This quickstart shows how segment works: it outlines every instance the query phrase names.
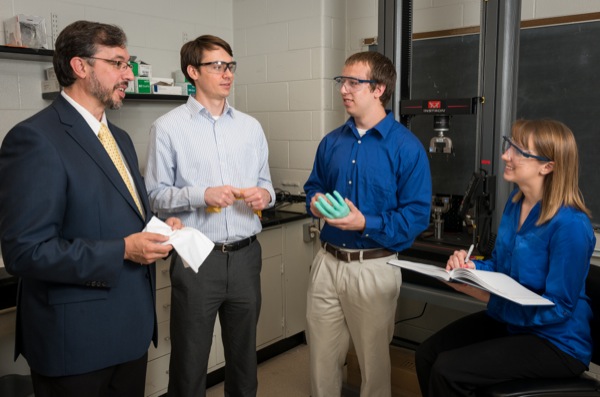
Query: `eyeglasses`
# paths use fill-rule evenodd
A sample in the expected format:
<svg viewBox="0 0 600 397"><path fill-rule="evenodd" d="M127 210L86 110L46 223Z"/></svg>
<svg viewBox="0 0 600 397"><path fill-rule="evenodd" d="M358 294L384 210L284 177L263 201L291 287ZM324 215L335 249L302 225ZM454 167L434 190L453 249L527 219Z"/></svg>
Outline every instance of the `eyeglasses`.
<svg viewBox="0 0 600 397"><path fill-rule="evenodd" d="M365 83L374 84L377 82L374 80L367 80L350 77L342 76L338 76L333 78L335 85L336 89L341 91L342 87L345 87L347 92L352 93L359 91L363 88Z"/></svg>
<svg viewBox="0 0 600 397"><path fill-rule="evenodd" d="M89 57L85 57L85 58L97 60L101 60L113 65L113 66L121 71L125 71L129 68L131 70L133 66L130 62L126 61L114 60L95 57Z"/></svg>
<svg viewBox="0 0 600 397"><path fill-rule="evenodd" d="M528 153L522 149L517 146L510 137L502 136L503 140L502 153L506 153L511 147L516 153L517 157L526 158L532 158L537 160L546 162L551 161L549 158L543 156L539 156Z"/></svg>
<svg viewBox="0 0 600 397"><path fill-rule="evenodd" d="M201 63L197 66L208 66L207 71L214 74L220 74L225 73L228 69L233 75L237 67L237 62L233 61L232 62L218 61L214 61L212 62Z"/></svg>

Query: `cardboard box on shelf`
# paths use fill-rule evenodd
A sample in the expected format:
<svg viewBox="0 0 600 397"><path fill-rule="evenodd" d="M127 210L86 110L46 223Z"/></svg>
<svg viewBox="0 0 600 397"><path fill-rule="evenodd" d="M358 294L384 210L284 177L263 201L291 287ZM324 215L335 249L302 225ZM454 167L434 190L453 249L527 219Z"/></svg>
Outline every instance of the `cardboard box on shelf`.
<svg viewBox="0 0 600 397"><path fill-rule="evenodd" d="M152 66L140 60L136 60L136 61L131 62L132 66L132 70L135 77L143 77L150 78L152 75Z"/></svg>
<svg viewBox="0 0 600 397"><path fill-rule="evenodd" d="M172 72L173 78L176 84L179 83L185 83L189 81L187 79L181 70L177 70L177 71Z"/></svg>
<svg viewBox="0 0 600 397"><path fill-rule="evenodd" d="M163 77L151 77L150 80L150 82L152 85L157 84L168 86L173 86L174 84L174 80L173 78Z"/></svg>
<svg viewBox="0 0 600 397"><path fill-rule="evenodd" d="M150 80L147 78L140 77L136 77L135 80L135 93L146 94L151 94L151 89Z"/></svg>
<svg viewBox="0 0 600 397"><path fill-rule="evenodd" d="M128 84L127 88L125 90L126 93L135 93L135 83L134 81L130 81Z"/></svg>
<svg viewBox="0 0 600 397"><path fill-rule="evenodd" d="M48 80L43 80L41 83L41 88L42 94L47 93L56 93L60 92L61 88L57 79L50 79Z"/></svg>
<svg viewBox="0 0 600 397"><path fill-rule="evenodd" d="M9 46L25 47L30 48L47 48L47 40L45 20L43 17L20 14L18 14L4 21L4 28L6 45Z"/></svg>
<svg viewBox="0 0 600 397"><path fill-rule="evenodd" d="M414 358L414 351L400 347L390 346L392 397L421 397L421 394L417 379ZM353 389L360 390L361 380L361 374L356 353L352 347L349 351L347 357L347 378L346 383Z"/></svg>
<svg viewBox="0 0 600 397"><path fill-rule="evenodd" d="M191 84L186 82L187 83L177 83L174 85L179 86L182 88L182 94L185 95L195 95L196 91L195 86Z"/></svg>
<svg viewBox="0 0 600 397"><path fill-rule="evenodd" d="M56 80L57 78L54 68L55 67L51 67L46 69L45 70L46 79L48 80Z"/></svg>
<svg viewBox="0 0 600 397"><path fill-rule="evenodd" d="M152 93L155 94L177 95L182 95L182 90L180 86L173 86L157 84L152 84Z"/></svg>

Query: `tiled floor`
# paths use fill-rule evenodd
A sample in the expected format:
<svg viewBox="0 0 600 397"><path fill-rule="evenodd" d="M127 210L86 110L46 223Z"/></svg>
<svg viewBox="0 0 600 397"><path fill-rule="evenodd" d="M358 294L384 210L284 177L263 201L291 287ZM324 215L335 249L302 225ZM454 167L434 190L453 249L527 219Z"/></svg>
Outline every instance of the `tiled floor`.
<svg viewBox="0 0 600 397"><path fill-rule="evenodd" d="M257 397L309 397L310 391L308 345L301 345L260 364L258 370L258 380L259 384ZM224 393L223 388L223 383L220 383L207 390L207 397L223 397ZM358 397L358 391L349 389L345 384L342 396L347 397ZM591 375L600 379L600 367L592 364L592 371Z"/></svg>
<svg viewBox="0 0 600 397"><path fill-rule="evenodd" d="M258 397L308 397L310 393L309 364L308 349L308 345L300 345L290 350L260 364L258 368ZM222 382L207 390L206 397L222 397L224 394Z"/></svg>

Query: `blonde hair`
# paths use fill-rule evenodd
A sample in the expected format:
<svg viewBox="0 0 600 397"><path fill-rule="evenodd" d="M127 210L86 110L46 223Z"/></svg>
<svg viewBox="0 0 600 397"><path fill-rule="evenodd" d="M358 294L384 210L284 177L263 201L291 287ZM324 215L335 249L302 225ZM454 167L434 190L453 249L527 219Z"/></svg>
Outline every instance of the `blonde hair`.
<svg viewBox="0 0 600 397"><path fill-rule="evenodd" d="M553 171L544 177L540 216L535 225L540 225L550 220L562 206L572 207L583 212L591 219L591 212L585 205L584 200L578 185L578 169L579 163L577 146L572 131L563 123L553 120L517 120L512 127L512 139L523 148L534 151L537 155L551 159L554 164ZM521 199L523 194L520 190L512 199L515 203ZM528 147L531 140L533 147Z"/></svg>

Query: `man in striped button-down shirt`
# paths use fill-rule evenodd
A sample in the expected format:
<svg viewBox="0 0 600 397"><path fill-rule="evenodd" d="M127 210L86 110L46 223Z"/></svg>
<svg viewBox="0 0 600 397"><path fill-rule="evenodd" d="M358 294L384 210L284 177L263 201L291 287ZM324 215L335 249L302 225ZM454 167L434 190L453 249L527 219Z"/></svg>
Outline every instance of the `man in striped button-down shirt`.
<svg viewBox="0 0 600 397"><path fill-rule="evenodd" d="M172 295L171 324L171 349L169 396L205 396L207 367L216 315L219 314L226 361L226 390L229 396L255 396L257 387L256 362L256 327L261 305L260 281L261 249L255 235L262 230L257 212L273 205L275 197L268 164L268 145L262 129L257 120L232 108L227 101L233 82L236 65L229 44L217 37L205 35L183 45L181 52L181 67L184 74L196 87L196 95L189 97L187 102L156 120L151 129L146 180L152 208L161 218L178 215L185 225L197 228L215 243L215 248L196 274L189 268L185 268L176 254L171 263Z"/></svg>

